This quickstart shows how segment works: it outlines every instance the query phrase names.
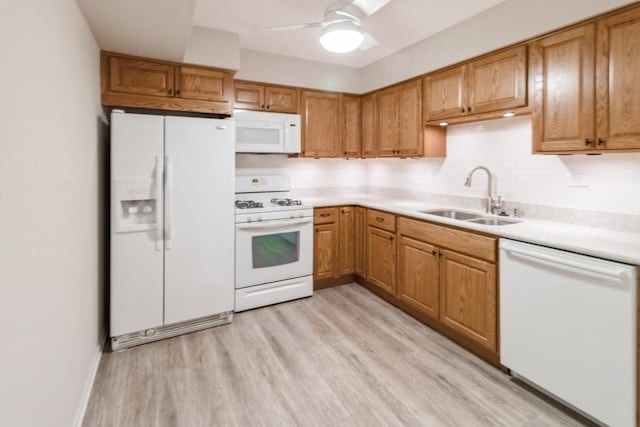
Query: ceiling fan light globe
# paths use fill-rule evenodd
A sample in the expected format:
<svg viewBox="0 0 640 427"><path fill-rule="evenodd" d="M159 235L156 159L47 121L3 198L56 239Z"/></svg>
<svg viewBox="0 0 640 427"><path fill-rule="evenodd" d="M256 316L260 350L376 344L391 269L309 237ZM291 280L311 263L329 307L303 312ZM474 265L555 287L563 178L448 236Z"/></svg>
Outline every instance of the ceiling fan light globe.
<svg viewBox="0 0 640 427"><path fill-rule="evenodd" d="M358 48L361 44L364 38L364 37L357 25L352 22L347 21L345 22L339 22L326 25L322 30L322 34L320 38L320 42L325 49L331 52L338 53L344 53L352 51Z"/></svg>

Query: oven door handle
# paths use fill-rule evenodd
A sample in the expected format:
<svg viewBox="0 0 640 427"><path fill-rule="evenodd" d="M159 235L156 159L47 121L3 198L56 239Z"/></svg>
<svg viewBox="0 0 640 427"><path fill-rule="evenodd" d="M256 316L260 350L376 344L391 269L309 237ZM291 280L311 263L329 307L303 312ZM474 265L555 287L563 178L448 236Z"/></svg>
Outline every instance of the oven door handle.
<svg viewBox="0 0 640 427"><path fill-rule="evenodd" d="M236 228L240 230L257 229L266 229L305 224L313 222L313 218L305 218L307 219L291 220L282 220L261 222L249 223L245 223L237 224Z"/></svg>

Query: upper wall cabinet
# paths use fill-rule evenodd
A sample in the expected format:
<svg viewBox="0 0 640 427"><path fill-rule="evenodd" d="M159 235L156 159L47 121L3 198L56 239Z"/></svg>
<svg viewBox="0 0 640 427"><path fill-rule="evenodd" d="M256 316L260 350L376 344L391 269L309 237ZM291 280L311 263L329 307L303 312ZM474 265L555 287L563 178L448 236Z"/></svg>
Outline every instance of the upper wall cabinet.
<svg viewBox="0 0 640 427"><path fill-rule="evenodd" d="M377 142L376 147L376 155L382 157L390 157L394 156L405 157L431 156L438 157L444 156L445 134L445 129L440 127L426 130L422 122L422 81L417 79L376 92L375 98L376 102L375 125Z"/></svg>
<svg viewBox="0 0 640 427"><path fill-rule="evenodd" d="M362 97L361 111L362 117L362 157L375 157L377 152L376 118L376 93L372 93Z"/></svg>
<svg viewBox="0 0 640 427"><path fill-rule="evenodd" d="M342 95L342 117L343 121L342 128L342 155L345 157L360 157L362 150L362 108L361 97L353 95Z"/></svg>
<svg viewBox="0 0 640 427"><path fill-rule="evenodd" d="M530 54L530 80L532 104L533 140L533 151L539 153L600 153L608 151L624 151L640 149L640 79L636 76L640 66L640 6L605 18L597 22L554 34L532 43Z"/></svg>
<svg viewBox="0 0 640 427"><path fill-rule="evenodd" d="M341 129L342 125L341 114L341 95L337 93L332 93L304 90L301 94L302 118L302 156L318 158L321 157L339 157L342 155L341 148Z"/></svg>
<svg viewBox="0 0 640 427"><path fill-rule="evenodd" d="M519 46L510 49L491 54L457 67L427 75L424 79L425 96L424 101L424 115L425 121L430 122L442 120L461 121L470 121L465 116L493 113L497 118L503 111L527 106L527 82L526 78L527 68L526 46Z"/></svg>
<svg viewBox="0 0 640 427"><path fill-rule="evenodd" d="M241 81L236 81L234 85L235 87L235 97L234 108L264 111L287 113L299 113L299 89L290 87L274 86Z"/></svg>
<svg viewBox="0 0 640 427"><path fill-rule="evenodd" d="M233 87L233 72L224 70L166 62L102 52L101 57L102 104L112 106L155 109L231 115L232 111Z"/></svg>

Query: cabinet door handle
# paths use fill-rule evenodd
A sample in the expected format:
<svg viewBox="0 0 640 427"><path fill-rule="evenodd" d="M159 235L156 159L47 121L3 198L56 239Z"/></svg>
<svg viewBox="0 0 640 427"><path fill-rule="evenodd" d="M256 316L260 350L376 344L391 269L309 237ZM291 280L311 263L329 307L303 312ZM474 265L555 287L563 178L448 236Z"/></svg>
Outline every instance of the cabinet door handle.
<svg viewBox="0 0 640 427"><path fill-rule="evenodd" d="M265 105L263 103L260 108L264 110L265 109Z"/></svg>
<svg viewBox="0 0 640 427"><path fill-rule="evenodd" d="M180 89L176 89L175 94L176 96L180 96L181 92Z"/></svg>
<svg viewBox="0 0 640 427"><path fill-rule="evenodd" d="M379 222L384 222L384 218L380 217L376 217L376 220Z"/></svg>
<svg viewBox="0 0 640 427"><path fill-rule="evenodd" d="M468 106L470 107L467 107L467 112L471 112L472 111L472 107Z"/></svg>
<svg viewBox="0 0 640 427"><path fill-rule="evenodd" d="M606 141L606 140L602 138L598 138L598 145L603 145Z"/></svg>
<svg viewBox="0 0 640 427"><path fill-rule="evenodd" d="M169 96L173 96L173 89L169 88L171 89L168 89L168 94Z"/></svg>
<svg viewBox="0 0 640 427"><path fill-rule="evenodd" d="M270 105L267 105L266 108L268 111L270 109Z"/></svg>
<svg viewBox="0 0 640 427"><path fill-rule="evenodd" d="M586 138L585 141L585 145L587 146L591 144L592 144L592 140L588 138Z"/></svg>
<svg viewBox="0 0 640 427"><path fill-rule="evenodd" d="M390 236L390 240L393 241L394 240L394 236Z"/></svg>
<svg viewBox="0 0 640 427"><path fill-rule="evenodd" d="M432 253L433 256L436 256L437 255L437 251L435 250L433 250Z"/></svg>
<svg viewBox="0 0 640 427"><path fill-rule="evenodd" d="M462 107L461 110L462 114L463 113L466 111L464 107Z"/></svg>

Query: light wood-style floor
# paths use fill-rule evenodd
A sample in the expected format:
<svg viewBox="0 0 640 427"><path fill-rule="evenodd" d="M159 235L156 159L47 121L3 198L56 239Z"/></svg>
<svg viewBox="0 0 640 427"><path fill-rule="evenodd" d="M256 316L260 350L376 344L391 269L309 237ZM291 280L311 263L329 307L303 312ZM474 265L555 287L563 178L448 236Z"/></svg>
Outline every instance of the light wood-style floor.
<svg viewBox="0 0 640 427"><path fill-rule="evenodd" d="M514 383L509 377L357 285L351 284L316 292L313 297L236 314L232 324L115 353L104 353L85 419L84 426L432 426L578 426L584 424L546 400Z"/></svg>

